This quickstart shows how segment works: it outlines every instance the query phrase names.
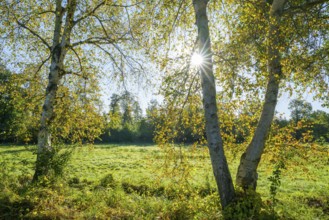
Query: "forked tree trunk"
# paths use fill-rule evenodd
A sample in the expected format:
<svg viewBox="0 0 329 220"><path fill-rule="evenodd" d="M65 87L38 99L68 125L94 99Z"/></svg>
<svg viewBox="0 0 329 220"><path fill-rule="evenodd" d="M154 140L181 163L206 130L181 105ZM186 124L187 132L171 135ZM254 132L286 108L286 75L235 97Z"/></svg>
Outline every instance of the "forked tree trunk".
<svg viewBox="0 0 329 220"><path fill-rule="evenodd" d="M252 140L247 149L242 155L236 178L236 184L245 189L251 188L255 190L257 185L257 180L258 176L257 172L257 168L261 158L274 116L276 104L277 104L278 95L280 79L282 78L282 69L279 49L280 43L280 19L286 0L274 0L271 7L270 16L270 24L268 38L269 38L268 55L268 65L269 79L265 96L265 100L262 111L261 116Z"/></svg>
<svg viewBox="0 0 329 220"><path fill-rule="evenodd" d="M64 10L62 7L62 0L56 0L56 15L52 49L50 70L49 74L48 83L46 90L46 94L45 99L43 106L41 118L40 123L40 129L38 134L38 138L37 155L36 166L33 181L37 181L40 176L48 174L51 168L52 159L55 154L54 148L52 147L51 138L51 134L50 127L54 117L54 106L59 83L61 78L63 74L63 65L65 56L67 52L67 47L70 42L70 34L72 30L73 26L73 19L74 13L76 6L76 0L69 0L67 4L67 12L63 35L61 33L63 16L64 14Z"/></svg>
<svg viewBox="0 0 329 220"><path fill-rule="evenodd" d="M224 152L222 139L220 133L219 122L217 113L216 90L213 72L212 56L207 15L207 6L208 0L193 0L193 4L196 17L196 23L198 30L198 39L199 53L203 56L204 61L200 68L203 98L203 103L206 127L206 133L208 145L212 166L220 197L222 208L224 208L233 200L235 193L233 184Z"/></svg>

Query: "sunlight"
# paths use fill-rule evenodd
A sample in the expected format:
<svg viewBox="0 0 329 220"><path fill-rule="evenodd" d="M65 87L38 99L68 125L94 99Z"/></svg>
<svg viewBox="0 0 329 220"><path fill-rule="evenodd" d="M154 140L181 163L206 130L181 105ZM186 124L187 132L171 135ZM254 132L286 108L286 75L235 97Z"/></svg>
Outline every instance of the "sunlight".
<svg viewBox="0 0 329 220"><path fill-rule="evenodd" d="M203 57L199 54L198 53L194 53L191 59L191 64L195 66L199 66L202 65L203 61Z"/></svg>

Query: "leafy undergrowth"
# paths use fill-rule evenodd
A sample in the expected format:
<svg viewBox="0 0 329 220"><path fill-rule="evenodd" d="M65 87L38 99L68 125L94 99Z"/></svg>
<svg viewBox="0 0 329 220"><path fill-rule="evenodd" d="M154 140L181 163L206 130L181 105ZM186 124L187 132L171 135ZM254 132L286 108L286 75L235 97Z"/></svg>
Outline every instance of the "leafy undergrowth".
<svg viewBox="0 0 329 220"><path fill-rule="evenodd" d="M220 208L219 202L208 156L201 149L190 156L188 162L190 166L178 166L178 163L169 164L162 152L154 146L131 146L101 145L94 148L82 148L76 150L62 177L55 179L44 178L37 184L31 184L35 155L24 147L0 146L0 219L219 219L223 218ZM235 207L231 207L226 213L229 219L329 219L329 162L327 157L321 158L313 158L307 161L293 158L296 163L287 164L286 170L282 171L281 178L281 186L277 189L275 207L271 198L269 177L273 171L273 165L265 158L259 169L258 193L243 200L237 198ZM230 167L234 175L238 164L238 159L229 155ZM179 169L184 169L181 176L177 175ZM163 171L164 166L172 170ZM240 214L247 211L248 216ZM183 151L189 151L188 147Z"/></svg>

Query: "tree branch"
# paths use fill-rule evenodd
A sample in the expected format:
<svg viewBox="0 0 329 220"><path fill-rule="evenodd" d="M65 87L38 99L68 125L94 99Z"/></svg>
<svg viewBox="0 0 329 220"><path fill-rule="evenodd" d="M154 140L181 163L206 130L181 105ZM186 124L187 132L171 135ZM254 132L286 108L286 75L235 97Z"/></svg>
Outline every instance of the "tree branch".
<svg viewBox="0 0 329 220"><path fill-rule="evenodd" d="M83 78L84 80L88 80L88 77L83 74L80 74L80 72L66 71L65 70L65 74L70 75L70 74L73 75Z"/></svg>
<svg viewBox="0 0 329 220"><path fill-rule="evenodd" d="M129 27L129 31L133 39L135 39L131 26L131 22L129 13L127 8L125 8L125 11L127 15L128 23Z"/></svg>
<svg viewBox="0 0 329 220"><path fill-rule="evenodd" d="M109 38L110 38L105 28L101 19L99 19L97 15L94 15L94 16L96 19L100 24L106 37Z"/></svg>
<svg viewBox="0 0 329 220"><path fill-rule="evenodd" d="M113 4L112 4L108 6L119 7L126 8L133 7L142 3L144 2L142 1L137 2L132 4L127 5Z"/></svg>
<svg viewBox="0 0 329 220"><path fill-rule="evenodd" d="M43 44L50 50L51 50L51 47L50 46L44 38L43 38L37 33L28 27L24 24L20 22L16 17L15 19L18 25L27 30L33 35L40 39Z"/></svg>
<svg viewBox="0 0 329 220"><path fill-rule="evenodd" d="M71 47L75 47L83 44L112 44L116 41L115 40L106 38L96 37L90 37L92 38L87 38L87 39L76 42L71 44Z"/></svg>
<svg viewBox="0 0 329 220"><path fill-rule="evenodd" d="M73 47L71 47L69 48L73 51L77 58L79 63L80 68L80 72L84 71L83 70L82 63L81 65L81 60L78 54Z"/></svg>
<svg viewBox="0 0 329 220"><path fill-rule="evenodd" d="M329 1L327 0L316 0L312 1L306 1L308 2L298 6L291 6L287 9L284 10L284 12L286 12L290 13L296 11L302 11L302 12L307 9L321 4L328 3Z"/></svg>
<svg viewBox="0 0 329 220"><path fill-rule="evenodd" d="M106 54L108 55L115 65L119 70L123 78L125 77L124 75L124 71L122 69L116 61L112 54L110 53L105 49L99 45L97 44L93 44L100 49Z"/></svg>
<svg viewBox="0 0 329 220"><path fill-rule="evenodd" d="M51 13L56 14L56 12L51 10L47 10L49 11L44 11L36 14L40 15L48 13Z"/></svg>
<svg viewBox="0 0 329 220"><path fill-rule="evenodd" d="M102 2L95 7L94 9L89 12L88 12L84 15L73 22L73 26L74 26L78 23L90 16L94 14L99 8L105 4L105 1Z"/></svg>
<svg viewBox="0 0 329 220"><path fill-rule="evenodd" d="M125 33L126 34L122 34L122 36L116 39L112 39L109 37L91 37L84 40L79 41L71 44L71 45L69 46L74 47L84 44L112 44L117 43L121 40L130 40L130 38L125 38L123 37L127 34Z"/></svg>
<svg viewBox="0 0 329 220"><path fill-rule="evenodd" d="M39 72L45 63L50 59L52 54L50 53L48 57L46 59L42 61L41 65L40 65L35 73L35 75Z"/></svg>

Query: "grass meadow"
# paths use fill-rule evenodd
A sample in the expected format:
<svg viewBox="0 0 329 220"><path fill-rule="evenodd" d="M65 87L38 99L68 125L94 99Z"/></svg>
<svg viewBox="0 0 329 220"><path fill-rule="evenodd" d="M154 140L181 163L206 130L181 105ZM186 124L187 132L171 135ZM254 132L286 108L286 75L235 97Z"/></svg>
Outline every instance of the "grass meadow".
<svg viewBox="0 0 329 220"><path fill-rule="evenodd" d="M166 152L153 145L100 145L75 148L63 173L59 178L49 180L45 178L37 184L31 184L32 175L36 156L33 152L35 146L9 146L1 145L0 150L0 219L221 219L222 215L211 168L209 157L205 148L194 148L190 146L179 148L174 148ZM309 153L306 159L302 159L297 156L292 157L280 175L281 184L277 189L275 198L271 197L270 188L272 182L268 179L272 174L275 165L270 157L264 156L260 164L257 191L262 197L262 208L266 211L274 209L277 219L329 219L329 167L328 146L323 146L321 155ZM228 152L227 155L233 179L237 169L240 153Z"/></svg>

